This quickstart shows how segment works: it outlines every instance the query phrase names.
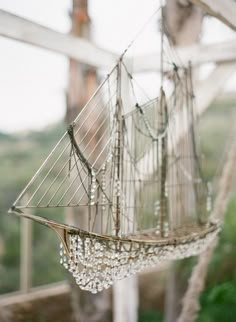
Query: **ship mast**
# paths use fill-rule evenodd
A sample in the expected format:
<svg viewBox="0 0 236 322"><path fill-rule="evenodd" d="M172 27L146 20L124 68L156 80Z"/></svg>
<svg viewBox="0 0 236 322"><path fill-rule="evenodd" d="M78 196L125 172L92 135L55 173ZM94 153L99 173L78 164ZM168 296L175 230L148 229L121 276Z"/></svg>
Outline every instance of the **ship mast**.
<svg viewBox="0 0 236 322"><path fill-rule="evenodd" d="M160 177L159 175L160 183L160 231L161 237L166 237L167 232L166 229L167 205L166 185L167 173L167 133L162 137L158 141L160 157L159 155L160 169ZM160 66L161 79L160 98L160 107L159 111L160 123L160 132L163 133L165 132L167 125L167 110L165 93L163 88L164 68L163 64L164 44L164 27L163 23L164 19L163 14L163 5L161 8L161 43Z"/></svg>
<svg viewBox="0 0 236 322"><path fill-rule="evenodd" d="M122 140L123 132L122 109L121 86L121 58L117 65L117 92L116 111L117 125L116 132L115 155L115 232L116 236L118 236L120 231L121 203L121 193L120 189L121 189L122 166Z"/></svg>

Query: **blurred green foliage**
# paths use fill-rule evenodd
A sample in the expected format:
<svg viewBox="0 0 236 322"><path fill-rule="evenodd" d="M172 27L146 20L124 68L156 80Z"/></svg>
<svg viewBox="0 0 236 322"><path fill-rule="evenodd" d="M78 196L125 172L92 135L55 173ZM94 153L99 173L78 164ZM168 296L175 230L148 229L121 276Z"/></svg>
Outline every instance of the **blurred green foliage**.
<svg viewBox="0 0 236 322"><path fill-rule="evenodd" d="M236 238L236 200L232 199L227 210L225 225L220 235L220 240L209 267L205 290L202 293L200 299L201 309L198 317L197 322L235 322L236 316Z"/></svg>
<svg viewBox="0 0 236 322"><path fill-rule="evenodd" d="M230 200L225 217L224 226L220 234L219 242L209 266L205 289L202 293L200 299L201 309L198 316L197 322L234 322L236 319L236 197L236 186L235 184L231 194ZM217 189L217 180L223 167L226 155L232 136L233 130L235 127L236 114L235 101L228 101L223 103L221 102L213 104L201 121L200 126L203 139L202 144L202 148L204 155L205 173L206 177L212 178L215 176L215 186ZM232 173L234 176L236 173Z"/></svg>
<svg viewBox="0 0 236 322"><path fill-rule="evenodd" d="M0 293L15 291L19 289L19 280L20 274L19 270L20 264L20 219L7 214L8 209L35 172L47 156L50 151L65 130L63 123L61 123L46 129L42 132L31 132L27 134L11 135L0 133L0 230ZM33 268L32 275L32 280L33 286L59 281L64 279L64 270L58 265L59 261L58 255L59 251L59 244L56 236L52 231L33 222L33 249L32 262ZM63 209L56 210L51 210L50 218L60 220L63 216ZM44 215L44 211L35 211L36 215ZM48 249L48 244L52 250L49 256Z"/></svg>
<svg viewBox="0 0 236 322"><path fill-rule="evenodd" d="M205 290L202 294L200 300L201 306L201 310L198 317L197 322L235 322L236 312L236 283L231 281L223 283L220 283L211 287L211 288Z"/></svg>
<svg viewBox="0 0 236 322"><path fill-rule="evenodd" d="M156 311L150 311L146 312L140 312L139 316L139 320L137 321L142 322L164 322L164 320L162 314Z"/></svg>

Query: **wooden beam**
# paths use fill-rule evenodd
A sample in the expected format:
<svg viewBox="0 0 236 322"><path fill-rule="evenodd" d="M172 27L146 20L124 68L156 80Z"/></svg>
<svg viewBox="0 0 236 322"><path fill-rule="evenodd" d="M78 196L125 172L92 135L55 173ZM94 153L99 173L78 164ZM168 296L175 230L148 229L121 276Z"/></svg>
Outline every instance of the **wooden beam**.
<svg viewBox="0 0 236 322"><path fill-rule="evenodd" d="M233 0L190 0L192 3L203 9L203 11L204 11L210 15L215 17L231 28L236 31L236 2Z"/></svg>
<svg viewBox="0 0 236 322"><path fill-rule="evenodd" d="M19 322L32 321L40 321L49 322L54 321L67 322L72 320L70 297L71 297L70 286L67 282L61 282L31 289L31 291L27 294L23 294L19 292L0 295L0 321L15 321ZM152 309L157 310L158 308L158 302L163 301L164 293L164 282L157 285L153 282L158 275L164 280L166 276L166 272L170 262L164 262L155 267L145 270L139 274L139 283L140 309L147 311ZM110 300L111 298L111 288L105 292L107 292Z"/></svg>
<svg viewBox="0 0 236 322"><path fill-rule="evenodd" d="M173 49L176 53L174 62L180 65L188 66L189 61L191 61L192 65L195 66L202 64L211 62L216 63L229 62L236 61L236 40L235 38L230 41L226 41L221 43L217 43L208 45L195 45L187 47L177 47ZM148 54L134 57L133 64L133 72L156 71L160 71L160 54L156 52L157 53ZM167 68L173 68L170 64ZM175 60L179 57L178 61Z"/></svg>
<svg viewBox="0 0 236 322"><path fill-rule="evenodd" d="M90 42L80 38L58 32L38 24L4 11L0 9L0 35L12 39L19 41L45 49L61 54L65 55L82 63L98 68L110 69L117 60L118 56L105 50L101 49Z"/></svg>
<svg viewBox="0 0 236 322"><path fill-rule="evenodd" d="M197 111L197 115L199 116L204 113L211 103L222 89L225 82L232 74L236 67L236 63L228 64L224 63L217 66L208 77L207 79L203 81L195 91ZM156 155L156 151L152 147L136 165L142 174L142 178L139 178L142 180L151 175L155 172L158 166L157 160L153 167L153 160ZM178 126L178 131L176 134L175 140L173 144L177 144L184 135L186 130L182 123L182 112L176 115L175 121ZM141 187L138 184L136 188L137 190ZM144 174L143 169L147 169ZM172 127L171 123L169 126Z"/></svg>
<svg viewBox="0 0 236 322"><path fill-rule="evenodd" d="M94 45L90 42L75 36L60 33L25 19L6 12L0 9L0 35L12 39L65 55L82 63L98 68L103 68L108 69L112 67L120 55L109 52ZM215 63L232 61L236 60L236 40L234 40L216 44L208 45L199 45L183 48L175 48L177 52L182 64L186 66L190 59L193 66L209 62L215 62ZM134 63L133 71L136 72L150 71L160 70L160 53L153 53L148 55L134 57L133 63Z"/></svg>
<svg viewBox="0 0 236 322"><path fill-rule="evenodd" d="M216 66L216 67L212 72L207 78L206 80L202 81L196 89L195 91L197 111L198 115L199 116L205 112L212 102L219 94L223 92L223 87L227 79L232 75L236 68L236 63L223 63L225 64L220 64Z"/></svg>
<svg viewBox="0 0 236 322"><path fill-rule="evenodd" d="M216 103L220 103L222 104L224 102L229 102L236 101L236 92L234 91L227 91L223 93L220 93L216 99Z"/></svg>
<svg viewBox="0 0 236 322"><path fill-rule="evenodd" d="M1 308L0 317L0 321L16 321L20 322L29 321L43 321L47 322L52 321L57 321L64 322L71 321L72 317L70 303L70 287L67 283L63 283L53 284L33 289L27 294L18 293L14 293L6 295L0 297L0 304Z"/></svg>

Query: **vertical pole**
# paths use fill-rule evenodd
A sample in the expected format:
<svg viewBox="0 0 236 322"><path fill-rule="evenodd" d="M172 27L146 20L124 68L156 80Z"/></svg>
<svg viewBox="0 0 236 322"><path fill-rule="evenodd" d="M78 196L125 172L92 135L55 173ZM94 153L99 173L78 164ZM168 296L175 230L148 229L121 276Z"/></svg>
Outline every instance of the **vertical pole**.
<svg viewBox="0 0 236 322"><path fill-rule="evenodd" d="M134 275L130 277L116 282L113 287L113 322L138 322L138 275ZM132 232L133 224L130 228L129 221L135 221L134 210L133 206L135 201L134 191L135 190L131 182L127 181L127 185L132 185L126 190L131 191L126 196L122 196L126 199L126 204L132 206L126 209L127 213L128 219L125 219L126 223L122 221L123 227L122 232L127 233ZM122 96L122 102L120 99L121 108L123 113L127 113L130 107L129 104L129 79L127 73L122 69L121 78L121 86L120 88ZM129 167L124 167L122 176L127 179L130 178L131 173L132 169ZM128 137L132 136L131 135L132 127L126 124ZM120 158L123 163L123 157L126 161L129 159L130 155L124 151L124 156ZM121 69L123 64L119 65ZM129 70L129 65L126 64L126 65ZM121 137L121 145L123 141ZM121 121L122 123L122 116Z"/></svg>
<svg viewBox="0 0 236 322"><path fill-rule="evenodd" d="M164 226L164 221L166 218L166 213L167 209L166 204L166 194L165 190L167 171L167 151L166 136L161 139L160 146L161 156L160 179L160 186L161 184L160 191L160 231L161 237L165 237ZM161 0L161 6L162 4L161 11L161 49L160 62L161 69L160 71L161 75L161 79L160 102L160 120L161 124L160 125L161 131L162 133L167 125L166 114L166 105L165 94L163 88L164 65L164 27L163 4Z"/></svg>
<svg viewBox="0 0 236 322"><path fill-rule="evenodd" d="M28 219L22 217L20 220L21 229L21 235L20 233L21 238L20 245L20 289L22 293L28 293L31 287L32 269L32 221Z"/></svg>
<svg viewBox="0 0 236 322"><path fill-rule="evenodd" d="M163 88L163 76L164 68L163 66L164 62L163 60L164 56L163 58L164 48L164 27L163 18L164 20L163 11L163 5L161 0L161 7L162 5L161 10L161 44L160 61L160 65L161 81L161 88Z"/></svg>
<svg viewBox="0 0 236 322"><path fill-rule="evenodd" d="M96 72L93 70L88 68L88 66L84 66L79 63L73 59L70 59L69 74L68 85L67 106L66 119L68 123L72 122L77 114L78 114L86 102L90 93L89 92L95 90L93 89L89 90L90 85L94 79L96 84ZM75 36L81 37L86 39L90 38L90 20L88 14L88 5L87 0L73 0L73 5L71 14L72 26L71 33Z"/></svg>
<svg viewBox="0 0 236 322"><path fill-rule="evenodd" d="M121 146L122 142L122 111L121 90L121 63L119 62L117 66L117 101L116 106L117 110L118 126L116 136L116 182L117 188L116 186L117 191L116 200L116 221L115 228L116 236L118 236L120 229L120 210L121 212L120 205L120 186L121 178L122 156Z"/></svg>
<svg viewBox="0 0 236 322"><path fill-rule="evenodd" d="M160 178L160 186L161 184L160 191L160 227L161 237L166 237L165 230L164 232L164 227L165 223L164 222L167 218L167 209L166 190L167 168L167 134L162 138L161 139L161 157ZM161 132L164 132L167 125L167 114L166 105L165 94L162 87L161 86L160 99L160 116L161 128Z"/></svg>

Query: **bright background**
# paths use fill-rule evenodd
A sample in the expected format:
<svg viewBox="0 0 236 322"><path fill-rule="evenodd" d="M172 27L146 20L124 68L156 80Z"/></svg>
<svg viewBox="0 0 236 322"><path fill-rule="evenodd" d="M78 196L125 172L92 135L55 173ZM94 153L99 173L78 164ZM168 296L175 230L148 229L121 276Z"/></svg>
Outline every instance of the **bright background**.
<svg viewBox="0 0 236 322"><path fill-rule="evenodd" d="M27 131L31 129L39 130L48 124L56 122L65 116L65 96L67 84L68 60L61 55L56 54L8 39L0 37L0 50L1 54L0 65L0 109L1 113L0 124L0 131L4 132ZM92 23L92 36L95 43L101 47L119 53L123 51L136 34L139 29L159 6L159 1L149 0L142 1L132 0L89 0L89 12ZM0 0L0 8L66 34L70 29L70 22L69 13L71 9L71 0L11 0ZM202 33L202 42L207 43L224 41L233 37L232 31L214 18L205 18ZM139 51L148 51L152 49L157 30L149 28L144 47L139 47ZM236 82L230 81L227 87L233 90Z"/></svg>

